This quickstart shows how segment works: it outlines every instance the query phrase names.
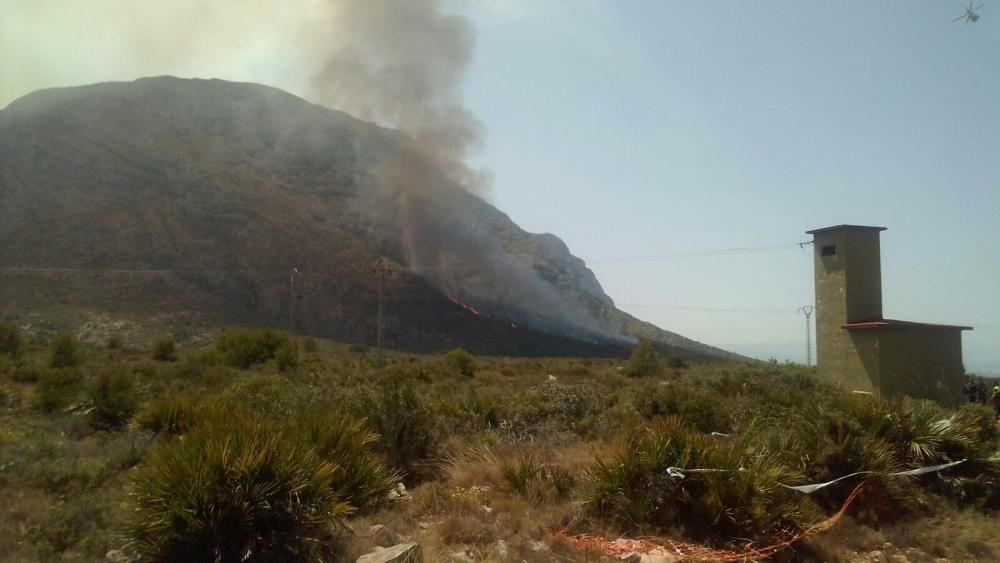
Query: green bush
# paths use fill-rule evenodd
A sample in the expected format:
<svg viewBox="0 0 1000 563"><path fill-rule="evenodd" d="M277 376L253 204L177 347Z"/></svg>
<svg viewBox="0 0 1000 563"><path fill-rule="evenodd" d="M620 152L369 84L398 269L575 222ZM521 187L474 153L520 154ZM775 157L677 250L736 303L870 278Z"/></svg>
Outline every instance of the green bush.
<svg viewBox="0 0 1000 563"><path fill-rule="evenodd" d="M629 377L642 377L655 375L660 372L660 366L656 351L650 342L646 341L641 341L633 350L624 370L624 374Z"/></svg>
<svg viewBox="0 0 1000 563"><path fill-rule="evenodd" d="M306 447L289 440L271 425L248 419L223 425L202 425L182 439L170 440L154 451L132 474L132 497L134 504L127 527L128 535L143 558L159 561L215 561L219 562L312 560L327 559L327 554L316 553L328 545L330 525L348 514L351 506L336 499L333 483L337 468Z"/></svg>
<svg viewBox="0 0 1000 563"><path fill-rule="evenodd" d="M537 392L541 400L541 412L534 413L540 418L555 417L570 422L577 422L589 415L599 410L601 402L594 390L588 386L582 385L569 385L558 383L547 383L539 388Z"/></svg>
<svg viewBox="0 0 1000 563"><path fill-rule="evenodd" d="M152 352L152 359L160 361L169 361L171 362L176 360L176 347L175 340L171 337L168 336L155 342Z"/></svg>
<svg viewBox="0 0 1000 563"><path fill-rule="evenodd" d="M687 362L684 358L678 357L674 357L669 359L668 364L669 367L676 370L683 370L688 368L689 366Z"/></svg>
<svg viewBox="0 0 1000 563"><path fill-rule="evenodd" d="M533 458L530 454L526 454L513 461L505 460L500 463L501 474L508 487L520 496L529 497L533 496L537 498L541 495L539 485L545 476L544 467Z"/></svg>
<svg viewBox="0 0 1000 563"><path fill-rule="evenodd" d="M139 427L158 434L175 435L186 433L198 422L203 402L193 396L183 395L169 395L152 401L141 411L136 415L136 422Z"/></svg>
<svg viewBox="0 0 1000 563"><path fill-rule="evenodd" d="M301 412L310 412L331 407L332 399L327 388L304 378L298 378L272 373L247 374L228 386L222 393L222 397L232 403L254 411L260 415L278 420L284 419Z"/></svg>
<svg viewBox="0 0 1000 563"><path fill-rule="evenodd" d="M226 356L215 347L209 347L190 354L187 358L190 363L205 366L221 366L226 364Z"/></svg>
<svg viewBox="0 0 1000 563"><path fill-rule="evenodd" d="M48 493L60 497L73 497L100 487L109 476L104 463L94 459L71 459L59 458L40 465L31 475L30 481Z"/></svg>
<svg viewBox="0 0 1000 563"><path fill-rule="evenodd" d="M51 412L69 405L77 396L82 376L76 368L53 368L41 373L35 390L34 401L35 407L45 412Z"/></svg>
<svg viewBox="0 0 1000 563"><path fill-rule="evenodd" d="M137 401L135 394L133 377L127 372L120 370L116 370L100 374L88 389L88 397L91 404L91 408L88 414L88 422L93 428L101 430L112 430L121 428L126 424L135 412Z"/></svg>
<svg viewBox="0 0 1000 563"><path fill-rule="evenodd" d="M662 385L648 385L639 389L635 401L636 410L648 419L659 417L676 415L681 417L702 432L727 432L731 429L732 421L728 407L714 395L703 395L680 388Z"/></svg>
<svg viewBox="0 0 1000 563"><path fill-rule="evenodd" d="M361 422L339 414L315 413L297 416L291 425L290 434L305 445L313 448L322 459L337 466L331 485L338 498L351 504L353 508L364 510L374 509L382 505L401 478L398 474L388 469L374 449L378 442L378 435L366 430Z"/></svg>
<svg viewBox="0 0 1000 563"><path fill-rule="evenodd" d="M419 395L413 385L393 380L382 384L381 393L374 397L368 399L364 412L371 427L380 435L384 453L389 465L412 476L419 463L429 458L438 439L438 430L435 416L424 398Z"/></svg>
<svg viewBox="0 0 1000 563"><path fill-rule="evenodd" d="M568 498L577 485L577 478L572 472L565 468L558 466L548 467L547 478L551 484L556 494L557 498L563 499Z"/></svg>
<svg viewBox="0 0 1000 563"><path fill-rule="evenodd" d="M668 417L650 428L639 431L625 439L610 458L598 460L588 472L590 510L596 515L613 520L628 529L663 531L682 528L690 536L703 540L722 537L765 538L803 527L819 519L821 513L808 497L784 488L779 484L800 482L801 474L784 464L779 456L766 450L752 448L747 441L721 441L697 432L687 422L675 417ZM683 478L670 473L667 468L711 468L725 471L703 473L687 473Z"/></svg>
<svg viewBox="0 0 1000 563"><path fill-rule="evenodd" d="M446 364L453 370L459 374L468 377L474 376L476 369L476 364L473 356L461 348L457 348L448 352L445 357Z"/></svg>
<svg viewBox="0 0 1000 563"><path fill-rule="evenodd" d="M73 333L63 332L56 336L50 345L50 367L57 368L64 368L78 366L82 361L82 353L80 345Z"/></svg>
<svg viewBox="0 0 1000 563"><path fill-rule="evenodd" d="M275 353L275 358L276 364L280 371L288 371L295 368L298 364L298 352L296 344L293 340L289 340L286 344L279 347Z"/></svg>
<svg viewBox="0 0 1000 563"><path fill-rule="evenodd" d="M256 364L264 363L275 358L279 350L293 346L287 333L270 330L230 330L223 333L217 341L215 346L222 354L227 365L244 369L248 368Z"/></svg>
<svg viewBox="0 0 1000 563"><path fill-rule="evenodd" d="M23 351L24 347L24 341L19 329L15 325L0 324L0 355L7 355L13 358L19 358Z"/></svg>
<svg viewBox="0 0 1000 563"><path fill-rule="evenodd" d="M11 373L11 378L14 382L23 383L35 383L39 380L43 370L36 366L29 364L19 366L15 367Z"/></svg>

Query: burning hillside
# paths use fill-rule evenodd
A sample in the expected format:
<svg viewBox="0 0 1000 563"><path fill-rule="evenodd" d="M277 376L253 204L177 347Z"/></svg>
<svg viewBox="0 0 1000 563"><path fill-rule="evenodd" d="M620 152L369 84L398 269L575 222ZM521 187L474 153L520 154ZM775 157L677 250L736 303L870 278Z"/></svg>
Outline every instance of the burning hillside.
<svg viewBox="0 0 1000 563"><path fill-rule="evenodd" d="M637 335L659 341L690 356L722 356L722 352L643 324L616 310L590 271L553 236L527 234L501 212L452 181L405 136L304 101L269 87L213 81L159 78L34 93L0 111L0 263L3 267L70 268L75 271L40 281L37 274L6 275L0 297L5 304L64 301L84 307L197 310L230 321L285 325L294 307L294 331L350 341L375 342L379 299L372 267L382 260L393 269L383 288L386 344L410 350L441 350L459 345L478 352L513 354L619 354ZM299 269L290 303L289 271ZM400 160L419 176L401 174ZM154 269L164 275L127 274Z"/></svg>

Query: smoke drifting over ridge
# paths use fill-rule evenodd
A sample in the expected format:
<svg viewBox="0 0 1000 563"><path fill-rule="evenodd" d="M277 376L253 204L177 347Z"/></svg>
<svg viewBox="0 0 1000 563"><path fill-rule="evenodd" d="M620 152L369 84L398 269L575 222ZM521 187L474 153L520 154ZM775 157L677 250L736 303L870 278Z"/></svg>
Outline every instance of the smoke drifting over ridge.
<svg viewBox="0 0 1000 563"><path fill-rule="evenodd" d="M445 12L444 0L287 0L283 2L244 2L240 0L177 0L168 4L135 3L130 0L97 0L69 5L53 0L22 3L15 0L0 0L0 63L6 63L5 53L26 52L31 56L10 66L16 87L26 89L162 74L223 78L268 83L297 93L308 99L407 134L416 154L389 155L369 174L380 205L370 200L356 202L380 230L374 236L398 244L404 264L446 293L493 314L556 332L607 337L618 334L540 276L528 255L503 248L495 226L484 220L483 203L471 195L489 191L489 174L471 169L466 160L483 145L485 127L463 106L462 82L472 60L475 32L465 17ZM43 20L47 41L30 36ZM0 83L0 95L7 95L8 86Z"/></svg>
<svg viewBox="0 0 1000 563"><path fill-rule="evenodd" d="M379 0L336 0L333 4L329 42L324 45L333 51L324 57L321 67L311 77L312 96L316 101L370 121L402 131L415 139L423 152L432 158L451 178L470 191L481 192L487 188L488 174L471 170L465 163L467 157L482 146L484 134L483 124L463 106L461 86L473 52L474 30L466 18L442 13L440 0L408 0L402 3Z"/></svg>
<svg viewBox="0 0 1000 563"><path fill-rule="evenodd" d="M386 224L386 205L366 210L401 244L408 266L447 294L499 316L558 333L579 337L619 340L623 338L578 303L570 302L541 277L527 257L515 255L502 248L492 224L484 224L483 203L446 185L435 167L454 183L468 191L480 194L487 189L488 174L470 169L465 160L483 144L484 126L462 104L462 82L473 53L474 31L465 17L444 14L439 0L409 0L400 3L387 0L337 0L331 22L330 53L311 79L312 97L323 104L403 132L412 137L417 151L427 159L401 155L389 159L375 171L374 182L394 209L391 224Z"/></svg>

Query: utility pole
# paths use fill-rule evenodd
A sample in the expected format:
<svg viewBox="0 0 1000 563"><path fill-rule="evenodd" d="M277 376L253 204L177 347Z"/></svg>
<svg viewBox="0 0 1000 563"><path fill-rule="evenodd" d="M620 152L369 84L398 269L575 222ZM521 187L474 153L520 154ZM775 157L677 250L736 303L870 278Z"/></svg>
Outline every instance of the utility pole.
<svg viewBox="0 0 1000 563"><path fill-rule="evenodd" d="M295 296L294 286L295 276L300 273L296 266L290 271L289 286L289 333L293 333L294 323L294 318Z"/></svg>
<svg viewBox="0 0 1000 563"><path fill-rule="evenodd" d="M807 366L812 366L811 325L811 316L814 310L813 305L804 305L797 310L805 315L806 325L806 342Z"/></svg>
<svg viewBox="0 0 1000 563"><path fill-rule="evenodd" d="M378 351L377 360L379 368L384 365L384 333L385 329L384 310L384 284L385 278L388 272L388 268L384 266L380 258L379 263L374 270L377 277L377 294L378 298L377 315L377 343Z"/></svg>

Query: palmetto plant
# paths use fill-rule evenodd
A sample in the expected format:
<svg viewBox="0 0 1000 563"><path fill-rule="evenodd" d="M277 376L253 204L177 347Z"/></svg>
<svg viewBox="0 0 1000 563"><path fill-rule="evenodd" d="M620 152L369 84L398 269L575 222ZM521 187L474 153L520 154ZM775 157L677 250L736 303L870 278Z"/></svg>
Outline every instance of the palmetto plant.
<svg viewBox="0 0 1000 563"><path fill-rule="evenodd" d="M289 432L290 436L305 445L313 448L322 459L338 466L330 484L339 498L360 510L376 508L385 501L401 479L400 474L386 467L382 459L374 450L379 439L378 435L367 430L362 422L337 413L313 413L298 416L293 420Z"/></svg>
<svg viewBox="0 0 1000 563"><path fill-rule="evenodd" d="M333 522L351 512L353 507L337 498L333 486L337 465L324 460L313 450L286 439L270 425L259 421L249 421L237 428L200 427L179 439L169 442L153 453L132 477L134 510L127 528L137 550L146 558L159 561L280 561L307 558Z"/></svg>
<svg viewBox="0 0 1000 563"><path fill-rule="evenodd" d="M793 482L801 477L796 470L784 462L781 455L764 447L751 447L752 438L724 441L698 432L678 417L668 417L661 422L626 439L610 459L598 460L588 472L590 508L599 515L609 517L632 529L653 527L659 529L682 528L695 537L760 537L811 523L819 517L819 511L808 498L781 487L780 483ZM692 468L711 468L710 472L684 472Z"/></svg>

